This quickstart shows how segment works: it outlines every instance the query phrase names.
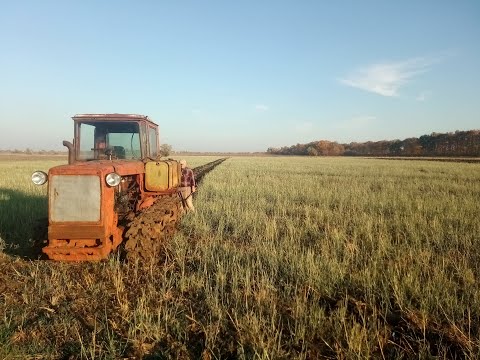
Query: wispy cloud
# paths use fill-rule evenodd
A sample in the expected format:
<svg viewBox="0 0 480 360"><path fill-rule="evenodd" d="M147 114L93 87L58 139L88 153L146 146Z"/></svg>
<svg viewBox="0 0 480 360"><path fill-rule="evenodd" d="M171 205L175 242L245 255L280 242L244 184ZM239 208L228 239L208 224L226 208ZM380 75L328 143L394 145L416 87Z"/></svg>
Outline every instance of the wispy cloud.
<svg viewBox="0 0 480 360"><path fill-rule="evenodd" d="M391 62L375 64L362 68L356 70L344 78L339 79L340 82L346 85L357 88L384 96L393 97L399 95L399 89L410 81L415 77L429 70L433 64L441 59L427 58L420 57L396 62Z"/></svg>
<svg viewBox="0 0 480 360"><path fill-rule="evenodd" d="M262 104L258 104L256 105L255 106L255 110L260 111L268 111L269 109L270 108L266 105Z"/></svg>

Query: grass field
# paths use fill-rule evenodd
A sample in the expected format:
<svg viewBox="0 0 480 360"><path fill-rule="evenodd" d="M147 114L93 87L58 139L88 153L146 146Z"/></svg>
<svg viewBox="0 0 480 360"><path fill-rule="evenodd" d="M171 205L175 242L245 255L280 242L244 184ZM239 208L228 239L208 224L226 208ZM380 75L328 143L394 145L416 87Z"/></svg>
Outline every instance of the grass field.
<svg viewBox="0 0 480 360"><path fill-rule="evenodd" d="M4 248L0 258L0 358L110 359L125 358L163 359L213 359L218 358L261 359L466 358L480 358L480 217L480 164L347 158L232 157L205 177L195 199L197 212L184 217L177 234L167 246L166 259L160 264L124 264L114 255L106 262L73 264L24 260L20 257L27 252L35 220L46 216L46 188L30 185L29 176L33 170L47 168L65 161L0 161L0 245ZM192 168L214 158L187 157Z"/></svg>

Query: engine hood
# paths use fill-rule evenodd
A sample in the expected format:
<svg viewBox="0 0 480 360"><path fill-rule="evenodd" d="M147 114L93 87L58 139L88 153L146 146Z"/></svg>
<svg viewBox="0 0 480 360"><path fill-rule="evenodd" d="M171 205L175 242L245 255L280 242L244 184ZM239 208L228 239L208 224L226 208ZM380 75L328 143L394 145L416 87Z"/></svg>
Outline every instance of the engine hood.
<svg viewBox="0 0 480 360"><path fill-rule="evenodd" d="M70 175L93 174L107 174L113 172L115 172L122 176L145 173L145 164L141 161L133 161L111 160L98 160L100 161L78 162L73 164L63 165L51 168L49 171L49 175L61 174Z"/></svg>

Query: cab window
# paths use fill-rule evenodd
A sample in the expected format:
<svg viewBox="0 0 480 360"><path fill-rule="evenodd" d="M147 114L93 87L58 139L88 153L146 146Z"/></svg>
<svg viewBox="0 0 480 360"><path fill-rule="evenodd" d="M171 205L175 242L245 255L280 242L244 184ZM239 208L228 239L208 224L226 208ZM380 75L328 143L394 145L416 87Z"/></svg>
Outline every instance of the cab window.
<svg viewBox="0 0 480 360"><path fill-rule="evenodd" d="M152 158L156 158L157 156L158 151L157 144L158 144L157 139L157 133L155 128L151 127L149 127L149 156Z"/></svg>
<svg viewBox="0 0 480 360"><path fill-rule="evenodd" d="M125 122L84 122L79 124L79 153L76 159L80 160L124 159L142 159L139 127L137 123Z"/></svg>

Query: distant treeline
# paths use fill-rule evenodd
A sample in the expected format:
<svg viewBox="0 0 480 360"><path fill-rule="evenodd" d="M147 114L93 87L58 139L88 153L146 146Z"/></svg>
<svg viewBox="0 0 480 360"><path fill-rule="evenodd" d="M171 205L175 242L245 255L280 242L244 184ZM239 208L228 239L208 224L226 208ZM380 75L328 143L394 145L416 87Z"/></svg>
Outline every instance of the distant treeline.
<svg viewBox="0 0 480 360"><path fill-rule="evenodd" d="M24 149L26 150L15 149L11 150L6 150L0 149L0 154L6 154L27 155L34 155L32 154L39 155L66 155L67 153L66 151L52 150L33 150L29 148Z"/></svg>
<svg viewBox="0 0 480 360"><path fill-rule="evenodd" d="M476 157L480 156L480 130L472 130L468 131L456 131L453 133L433 133L430 135L424 135L419 138L409 138L404 140L380 141L374 142L370 141L362 143L353 142L348 144L342 144L325 140L316 141L305 144L299 144L288 147L276 148L268 148L267 153L282 155L334 156L443 156Z"/></svg>

